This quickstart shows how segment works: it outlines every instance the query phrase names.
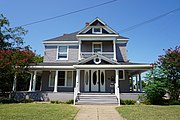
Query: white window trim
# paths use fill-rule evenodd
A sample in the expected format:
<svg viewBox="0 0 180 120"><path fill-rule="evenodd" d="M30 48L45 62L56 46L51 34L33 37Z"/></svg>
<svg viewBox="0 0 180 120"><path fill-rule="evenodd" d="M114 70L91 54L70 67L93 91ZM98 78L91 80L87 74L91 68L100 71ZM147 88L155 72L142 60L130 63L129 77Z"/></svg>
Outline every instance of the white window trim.
<svg viewBox="0 0 180 120"><path fill-rule="evenodd" d="M121 79L119 78L119 80L125 80L125 71L124 70L119 70L119 71L123 71L123 78ZM120 74L118 73L118 74ZM119 76L120 76L120 75Z"/></svg>
<svg viewBox="0 0 180 120"><path fill-rule="evenodd" d="M73 70L60 70L57 72L61 71L65 71L65 86L56 86L59 87L64 87L68 88L69 87L73 87L73 83L74 77L73 78L74 72ZM71 86L67 86L67 72L70 71L72 72L72 84L71 82L72 85ZM55 85L51 86L50 83L51 78L50 80L51 77L51 73L49 76L49 86L47 87L55 87L53 86ZM53 72L55 71L50 71ZM55 79L55 78L54 77L54 79Z"/></svg>
<svg viewBox="0 0 180 120"><path fill-rule="evenodd" d="M98 53L102 54L102 42L92 42L92 54L94 54L94 44L100 44L101 46L101 52Z"/></svg>
<svg viewBox="0 0 180 120"><path fill-rule="evenodd" d="M94 28L92 28L92 33L97 34L102 34L102 28L96 27ZM96 29L99 28L100 30L100 32L95 32L94 29Z"/></svg>
<svg viewBox="0 0 180 120"><path fill-rule="evenodd" d="M69 45L58 45L57 48L56 60L64 60L68 60L69 46ZM60 58L58 59L59 47L62 46L66 46L67 48L67 58Z"/></svg>

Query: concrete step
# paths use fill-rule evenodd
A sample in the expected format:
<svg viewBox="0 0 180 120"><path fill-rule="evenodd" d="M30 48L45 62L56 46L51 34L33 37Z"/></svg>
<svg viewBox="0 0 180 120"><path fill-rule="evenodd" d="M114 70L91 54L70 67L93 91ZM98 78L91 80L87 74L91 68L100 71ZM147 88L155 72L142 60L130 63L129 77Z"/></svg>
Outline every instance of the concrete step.
<svg viewBox="0 0 180 120"><path fill-rule="evenodd" d="M116 96L114 94L106 93L88 93L90 94L86 93L82 93L79 95L78 96L76 104L82 105L84 104L95 105L99 104L99 105L103 104L103 105L107 104L110 105L108 104L116 105L118 104Z"/></svg>

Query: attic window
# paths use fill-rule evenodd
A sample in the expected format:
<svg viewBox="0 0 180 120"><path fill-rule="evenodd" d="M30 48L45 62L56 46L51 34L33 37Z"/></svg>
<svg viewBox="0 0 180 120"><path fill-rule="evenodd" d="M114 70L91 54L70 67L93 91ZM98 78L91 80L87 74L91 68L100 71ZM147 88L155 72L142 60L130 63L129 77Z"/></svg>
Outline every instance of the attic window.
<svg viewBox="0 0 180 120"><path fill-rule="evenodd" d="M92 31L92 33L98 34L102 34L102 28L93 28Z"/></svg>

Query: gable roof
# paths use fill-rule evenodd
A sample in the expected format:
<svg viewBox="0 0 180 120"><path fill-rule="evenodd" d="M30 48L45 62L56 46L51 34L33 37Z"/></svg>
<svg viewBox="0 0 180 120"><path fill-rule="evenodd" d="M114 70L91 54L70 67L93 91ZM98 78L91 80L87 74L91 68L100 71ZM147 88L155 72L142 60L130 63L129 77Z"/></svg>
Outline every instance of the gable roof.
<svg viewBox="0 0 180 120"><path fill-rule="evenodd" d="M110 59L98 53L95 53L95 54L90 57L89 57L85 59L80 60L78 64L83 64L88 62L94 59L95 58L99 57L101 59L109 63L114 64L120 64L118 62L113 60L114 59Z"/></svg>
<svg viewBox="0 0 180 120"><path fill-rule="evenodd" d="M101 18L96 17L94 20L89 23L90 24L86 26L77 34L83 34L89 30L90 29L94 27L97 27L98 26L104 29L105 29L105 30L110 32L110 34L114 34L118 35L118 33L107 25L107 24L100 19Z"/></svg>
<svg viewBox="0 0 180 120"><path fill-rule="evenodd" d="M50 39L44 40L44 42L47 41L77 41L78 39L77 40L76 36L79 31L75 32L69 34L65 34L62 36L57 37Z"/></svg>

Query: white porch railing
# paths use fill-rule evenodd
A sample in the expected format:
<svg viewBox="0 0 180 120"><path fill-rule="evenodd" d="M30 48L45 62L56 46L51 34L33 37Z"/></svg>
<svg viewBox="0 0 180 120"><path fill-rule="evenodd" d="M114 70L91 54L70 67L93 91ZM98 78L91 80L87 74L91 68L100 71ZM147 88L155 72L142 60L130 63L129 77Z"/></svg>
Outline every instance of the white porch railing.
<svg viewBox="0 0 180 120"><path fill-rule="evenodd" d="M114 52L100 52L98 53L108 58L113 59L114 57ZM93 52L81 52L81 58L87 58L93 55L95 53Z"/></svg>

